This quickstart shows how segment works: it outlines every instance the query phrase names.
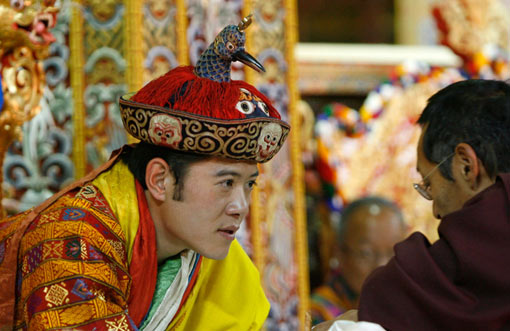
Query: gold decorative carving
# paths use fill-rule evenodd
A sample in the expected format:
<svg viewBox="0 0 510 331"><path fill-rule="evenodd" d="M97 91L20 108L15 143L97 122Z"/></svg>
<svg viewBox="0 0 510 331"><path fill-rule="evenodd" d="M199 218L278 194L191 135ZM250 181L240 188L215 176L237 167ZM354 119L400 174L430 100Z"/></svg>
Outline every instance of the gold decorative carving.
<svg viewBox="0 0 510 331"><path fill-rule="evenodd" d="M70 33L69 37L70 51L70 77L73 96L73 128L74 132L73 143L73 162L75 169L75 178L82 178L85 174L86 163L85 144L85 108L83 94L85 84L84 69L83 18L80 7L72 7L72 17L70 23Z"/></svg>
<svg viewBox="0 0 510 331"><path fill-rule="evenodd" d="M88 0L83 4L90 7L91 11L95 18L102 22L106 22L114 15L117 4L121 2L117 0Z"/></svg>
<svg viewBox="0 0 510 331"><path fill-rule="evenodd" d="M176 9L177 7L176 22L177 58L180 65L189 65L189 53L186 34L187 30L188 23L187 14L187 9L186 5L185 0L176 0Z"/></svg>
<svg viewBox="0 0 510 331"><path fill-rule="evenodd" d="M42 68L42 61L48 54L48 45L56 39L49 31L55 24L58 9L54 7L54 0L37 1L29 2L0 0L0 72L2 79L1 86L5 103L0 110L0 160L0 203L4 194L1 188L3 180L3 163L6 151L13 141L22 139L21 125L37 114L40 108L39 103L43 93L44 79L44 72ZM5 215L1 204L0 204L0 218Z"/></svg>
<svg viewBox="0 0 510 331"><path fill-rule="evenodd" d="M126 72L126 79L129 91L136 91L143 85L143 46L142 29L139 28L143 25L142 4L142 0L128 0L126 3L127 10L126 17L126 26L124 29L125 47L127 48L125 52L128 64ZM149 4L153 13L156 15L164 15L169 0L161 1L157 1L151 0ZM136 139L129 135L127 135L128 143L137 143Z"/></svg>
<svg viewBox="0 0 510 331"><path fill-rule="evenodd" d="M12 141L22 138L21 125L26 121L32 118L39 110L39 102L43 92L43 84L44 74L41 63L37 61L29 47L23 46L14 49L10 54L3 57L4 64L1 69L2 81L2 88L4 92L4 108L0 116L0 135L3 141L2 146L9 140L9 146Z"/></svg>
<svg viewBox="0 0 510 331"><path fill-rule="evenodd" d="M248 15L242 19L242 20L238 25L239 30L242 31L246 29L252 22L252 14L250 14Z"/></svg>

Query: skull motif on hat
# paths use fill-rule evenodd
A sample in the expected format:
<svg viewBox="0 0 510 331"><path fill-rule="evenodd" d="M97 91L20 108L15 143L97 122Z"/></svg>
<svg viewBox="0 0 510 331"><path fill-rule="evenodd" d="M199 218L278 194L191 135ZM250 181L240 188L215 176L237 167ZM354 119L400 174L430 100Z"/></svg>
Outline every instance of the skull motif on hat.
<svg viewBox="0 0 510 331"><path fill-rule="evenodd" d="M270 123L263 128L259 137L258 141L257 160L263 160L275 153L279 144L280 139L282 135L282 130L281 126L275 123Z"/></svg>
<svg viewBox="0 0 510 331"><path fill-rule="evenodd" d="M150 124L148 132L150 136L153 143L170 147L176 148L178 144L182 139L181 128L181 124L178 119L172 116L164 114L158 114L151 118Z"/></svg>

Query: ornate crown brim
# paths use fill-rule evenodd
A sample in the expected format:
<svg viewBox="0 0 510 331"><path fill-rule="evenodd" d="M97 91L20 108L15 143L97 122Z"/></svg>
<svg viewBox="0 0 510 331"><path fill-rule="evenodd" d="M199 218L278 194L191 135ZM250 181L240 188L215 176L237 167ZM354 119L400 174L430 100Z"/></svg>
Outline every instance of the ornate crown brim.
<svg viewBox="0 0 510 331"><path fill-rule="evenodd" d="M133 137L148 143L166 147L180 151L222 157L229 159L250 161L262 163L269 161L280 150L290 131L290 126L283 121L272 117L223 120L172 109L135 102L130 100L133 93L120 97L119 103L122 120L126 129Z"/></svg>

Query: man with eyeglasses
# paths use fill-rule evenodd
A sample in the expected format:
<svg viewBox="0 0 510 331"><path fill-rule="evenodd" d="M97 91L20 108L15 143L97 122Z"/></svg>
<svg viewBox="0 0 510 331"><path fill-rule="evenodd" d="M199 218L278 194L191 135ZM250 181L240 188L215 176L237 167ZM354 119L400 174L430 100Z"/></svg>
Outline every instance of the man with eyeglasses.
<svg viewBox="0 0 510 331"><path fill-rule="evenodd" d="M366 280L362 289L357 317L361 321L375 322L389 330L510 330L510 87L506 82L487 80L466 80L449 85L431 97L418 122L423 129L417 148L417 169L424 180L414 186L423 197L433 202L433 215L441 221L438 229L439 239L432 244L420 233L414 233L409 238L395 246L395 255L386 266L376 269ZM350 315L341 318L356 318L351 311Z"/></svg>

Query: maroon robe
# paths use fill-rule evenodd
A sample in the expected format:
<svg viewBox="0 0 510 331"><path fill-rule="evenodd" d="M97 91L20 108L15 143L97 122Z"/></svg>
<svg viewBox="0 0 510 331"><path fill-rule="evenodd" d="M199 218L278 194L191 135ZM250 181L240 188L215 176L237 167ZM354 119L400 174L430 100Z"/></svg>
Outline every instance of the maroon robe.
<svg viewBox="0 0 510 331"><path fill-rule="evenodd" d="M431 245L421 233L414 233L409 238L395 246L395 255L386 266L378 268L367 278L362 289L358 315L360 320L378 323L388 330L427 330L510 330L510 173L498 175L496 183L466 202L463 208L444 217L438 229L440 239Z"/></svg>

